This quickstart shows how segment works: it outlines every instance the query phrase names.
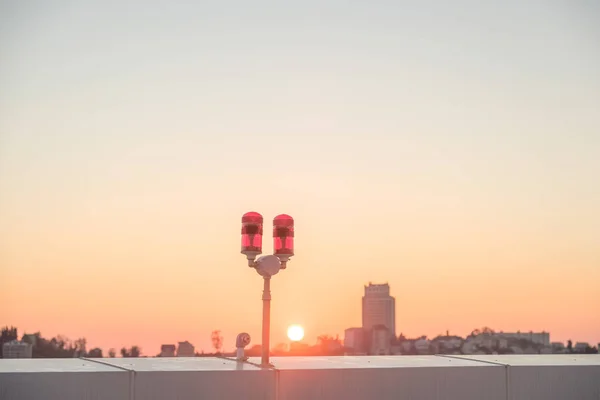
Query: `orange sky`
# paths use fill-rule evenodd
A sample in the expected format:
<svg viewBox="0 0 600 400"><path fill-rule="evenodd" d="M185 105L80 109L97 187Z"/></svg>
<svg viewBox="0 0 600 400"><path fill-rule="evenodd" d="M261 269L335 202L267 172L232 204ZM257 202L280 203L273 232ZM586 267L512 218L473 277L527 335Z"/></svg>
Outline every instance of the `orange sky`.
<svg viewBox="0 0 600 400"><path fill-rule="evenodd" d="M304 325L308 341L323 333L342 334L345 328L360 325L360 301L363 283L388 281L397 300L397 331L409 336L434 335L447 331L462 335L484 325L499 330L550 330L552 340L584 340L597 343L600 323L593 305L600 303L597 282L600 275L594 265L594 251L573 253L573 234L555 239L564 245L550 248L536 232L503 233L501 223L483 228L465 221L458 235L452 235L446 227L455 225L450 218L435 226L416 225L420 229L411 229L410 207L390 217L377 210L347 219L330 208L328 218L316 218L318 208L335 204L305 197L308 206L283 209L296 216L296 254L288 268L273 278L273 344L284 341L287 327L295 322ZM210 331L222 329L226 347L233 348L236 333L247 330L257 343L260 335L262 281L259 276L245 265L244 257L238 253L240 208L230 207L225 200L224 210L210 213L199 207L196 214L142 212L114 219L103 213L90 213L55 226L56 232L37 232L25 225L4 243L3 264L21 266L3 271L2 289L3 303L0 320L28 331L39 330L47 336L63 333L71 337L85 336L91 345L105 348L139 344L150 356L158 352L159 344L187 340L208 351L210 347ZM268 200L260 208L269 222L276 212ZM567 272L566 264L578 271L575 275ZM327 215L328 210L322 208L320 215ZM264 249L271 248L268 238Z"/></svg>
<svg viewBox="0 0 600 400"><path fill-rule="evenodd" d="M233 348L236 333L248 330L256 344L260 337L262 281L240 254L240 216L250 210L264 214L266 234L275 215L286 212L296 219L296 254L287 269L273 279L272 344L284 341L289 324L303 324L308 342L323 334L342 334L345 328L359 325L364 283L388 281L396 298L397 330L410 337L446 332L465 335L485 325L503 331L550 331L552 340L600 342L600 127L597 114L600 107L600 29L583 5L501 3L458 5L454 2L409 5L308 1L259 5L235 0L237 4L83 2L43 8L24 2L0 4L0 235L0 324L16 325L22 331L87 338L90 346L115 347L138 344L148 356L158 354L160 344L188 340L208 352L211 330L222 329L226 348ZM263 249L272 249L268 234Z"/></svg>

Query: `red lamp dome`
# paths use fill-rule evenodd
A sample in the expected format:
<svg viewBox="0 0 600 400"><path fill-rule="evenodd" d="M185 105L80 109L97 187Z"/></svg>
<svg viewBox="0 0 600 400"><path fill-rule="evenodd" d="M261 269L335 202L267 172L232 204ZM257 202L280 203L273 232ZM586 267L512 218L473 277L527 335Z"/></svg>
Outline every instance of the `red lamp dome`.
<svg viewBox="0 0 600 400"><path fill-rule="evenodd" d="M241 232L242 236L241 249L241 253L247 255L254 256L262 253L263 218L261 214L254 212L248 212L242 216L242 228Z"/></svg>
<svg viewBox="0 0 600 400"><path fill-rule="evenodd" d="M273 240L274 254L285 260L294 255L294 221L292 217L286 214L282 214L275 217L273 221Z"/></svg>

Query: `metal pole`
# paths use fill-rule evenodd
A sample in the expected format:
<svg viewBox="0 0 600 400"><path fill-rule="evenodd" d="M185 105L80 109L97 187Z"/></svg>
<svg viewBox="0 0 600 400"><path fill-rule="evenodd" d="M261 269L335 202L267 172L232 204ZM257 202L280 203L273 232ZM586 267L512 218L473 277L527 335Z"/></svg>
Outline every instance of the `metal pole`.
<svg viewBox="0 0 600 400"><path fill-rule="evenodd" d="M270 284L270 276L264 276L264 283L262 299L263 301L263 309L262 332L262 356L261 367L269 367L270 365L269 361L270 345L270 303L271 299Z"/></svg>

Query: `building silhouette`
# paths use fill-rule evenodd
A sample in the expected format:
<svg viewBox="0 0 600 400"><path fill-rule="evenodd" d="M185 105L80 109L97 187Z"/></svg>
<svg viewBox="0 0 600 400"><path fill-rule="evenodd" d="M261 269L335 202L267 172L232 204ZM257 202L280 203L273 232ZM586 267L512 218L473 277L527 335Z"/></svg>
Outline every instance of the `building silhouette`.
<svg viewBox="0 0 600 400"><path fill-rule="evenodd" d="M384 325L377 325L372 328L371 333L371 345L369 350L369 354L374 355L387 355L391 354L391 340L392 338L390 330Z"/></svg>
<svg viewBox="0 0 600 400"><path fill-rule="evenodd" d="M193 345L189 342L187 341L183 341L185 342L180 342L178 343L177 352L177 357L194 357L195 355L195 349Z"/></svg>
<svg viewBox="0 0 600 400"><path fill-rule="evenodd" d="M22 358L32 358L32 344L21 341L15 340L11 341L3 344L2 348L2 352L3 358L7 359Z"/></svg>
<svg viewBox="0 0 600 400"><path fill-rule="evenodd" d="M366 352L365 332L363 328L358 328L349 328L345 330L344 341L344 346L347 350L353 354L360 354Z"/></svg>
<svg viewBox="0 0 600 400"><path fill-rule="evenodd" d="M550 332L519 332L514 333L504 332L499 332L495 334L506 339L524 339L529 341L533 343L545 346L550 346Z"/></svg>
<svg viewBox="0 0 600 400"><path fill-rule="evenodd" d="M362 326L365 331L372 331L375 326L383 326L387 328L392 337L396 337L395 310L395 298L390 295L390 288L389 284L375 284L369 283L369 285L364 287L364 295L362 299Z"/></svg>
<svg viewBox="0 0 600 400"><path fill-rule="evenodd" d="M164 344L161 346L161 350L160 357L175 357L176 350L176 346L173 344Z"/></svg>

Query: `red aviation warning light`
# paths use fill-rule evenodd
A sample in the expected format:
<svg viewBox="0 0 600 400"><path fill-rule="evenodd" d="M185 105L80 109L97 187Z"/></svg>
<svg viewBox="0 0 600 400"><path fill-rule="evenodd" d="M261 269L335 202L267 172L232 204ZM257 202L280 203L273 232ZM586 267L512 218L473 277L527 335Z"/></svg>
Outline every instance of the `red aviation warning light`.
<svg viewBox="0 0 600 400"><path fill-rule="evenodd" d="M242 216L242 228L241 232L242 236L241 247L241 253L247 256L248 260L254 260L256 256L262 253L263 218L261 214L254 212L248 212Z"/></svg>
<svg viewBox="0 0 600 400"><path fill-rule="evenodd" d="M289 260L290 257L294 255L294 221L292 217L286 214L282 214L275 217L273 221L273 240L274 254L284 263Z"/></svg>
<svg viewBox="0 0 600 400"><path fill-rule="evenodd" d="M274 367L269 361L270 353L270 314L271 292L270 288L271 278L285 268L288 261L294 254L294 219L286 214L279 215L273 219L273 238L274 242L273 255L257 257L262 251L263 218L261 214L254 212L248 212L242 216L242 236L241 253L247 256L248 266L255 269L263 278L263 292L262 299L263 303L261 367L266 368ZM249 336L241 333L237 342L237 360L245 360L243 347L249 343ZM247 342L242 341L242 335L247 336Z"/></svg>

